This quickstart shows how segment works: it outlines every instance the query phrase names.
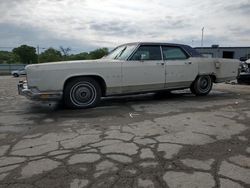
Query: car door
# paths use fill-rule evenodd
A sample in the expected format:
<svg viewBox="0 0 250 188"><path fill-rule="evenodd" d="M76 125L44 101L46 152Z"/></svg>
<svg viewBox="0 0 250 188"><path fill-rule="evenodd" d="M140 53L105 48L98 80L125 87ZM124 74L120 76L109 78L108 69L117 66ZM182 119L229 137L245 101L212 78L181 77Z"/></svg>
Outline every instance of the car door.
<svg viewBox="0 0 250 188"><path fill-rule="evenodd" d="M25 75L26 73L25 69L21 69L20 71L19 69L19 74L21 75Z"/></svg>
<svg viewBox="0 0 250 188"><path fill-rule="evenodd" d="M122 92L125 93L137 92L157 90L163 89L165 84L165 65L162 58L161 48L160 45L140 45L127 61L122 62Z"/></svg>
<svg viewBox="0 0 250 188"><path fill-rule="evenodd" d="M192 59L181 47L175 46L162 46L163 59L164 59L166 71L166 81L165 88L172 88L189 87L190 85L195 79L197 75L198 71L198 66L197 62L192 61Z"/></svg>

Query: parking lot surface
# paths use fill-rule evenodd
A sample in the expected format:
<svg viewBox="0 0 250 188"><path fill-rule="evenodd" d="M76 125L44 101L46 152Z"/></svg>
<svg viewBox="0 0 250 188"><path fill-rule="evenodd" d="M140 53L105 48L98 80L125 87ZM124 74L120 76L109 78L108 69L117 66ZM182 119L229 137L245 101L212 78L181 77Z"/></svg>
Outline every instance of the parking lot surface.
<svg viewBox="0 0 250 188"><path fill-rule="evenodd" d="M188 188L200 187L205 188L213 187L230 188L250 187L250 86L226 84L216 84L210 95L203 97L196 97L187 90L173 93L160 97L154 94L109 98L103 100L99 107L85 110L67 110L55 104L40 103L29 101L25 98L17 95L16 85L19 79L3 75L0 79L0 187L16 187L20 188L39 187L69 187L73 188L80 187L102 188L109 187L119 188L128 187L142 187L153 188L164 187L179 188L183 187Z"/></svg>

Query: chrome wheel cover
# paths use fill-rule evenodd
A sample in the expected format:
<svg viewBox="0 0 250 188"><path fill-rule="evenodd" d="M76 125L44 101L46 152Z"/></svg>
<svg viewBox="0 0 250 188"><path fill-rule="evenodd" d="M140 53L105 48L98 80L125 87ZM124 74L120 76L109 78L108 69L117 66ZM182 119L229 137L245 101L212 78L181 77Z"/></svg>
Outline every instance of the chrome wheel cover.
<svg viewBox="0 0 250 188"><path fill-rule="evenodd" d="M87 82L79 82L77 83L71 87L70 92L70 99L74 105L81 107L84 107L92 105L95 101L97 96L97 93L95 87L91 83Z"/></svg>
<svg viewBox="0 0 250 188"><path fill-rule="evenodd" d="M198 88L201 93L205 93L209 91L211 88L211 82L212 84L211 79L209 76L203 76L199 78L198 83Z"/></svg>

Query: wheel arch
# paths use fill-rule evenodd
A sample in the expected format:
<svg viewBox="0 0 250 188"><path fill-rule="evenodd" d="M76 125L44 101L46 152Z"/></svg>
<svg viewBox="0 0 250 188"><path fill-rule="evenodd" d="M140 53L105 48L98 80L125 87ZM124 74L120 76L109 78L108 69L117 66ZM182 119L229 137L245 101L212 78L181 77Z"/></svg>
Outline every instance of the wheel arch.
<svg viewBox="0 0 250 188"><path fill-rule="evenodd" d="M73 80L75 79L82 78L91 78L98 82L99 86L100 85L102 93L102 96L105 96L106 94L106 88L107 88L105 80L99 75L73 75L75 76L71 76L67 78L64 82L63 87L63 92L65 88L65 87L67 84L68 83Z"/></svg>
<svg viewBox="0 0 250 188"><path fill-rule="evenodd" d="M210 76L212 80L213 83L216 83L216 79L217 79L216 75L213 73L209 73L207 74L198 74L195 78L193 82L195 82L196 79L200 76Z"/></svg>
<svg viewBox="0 0 250 188"><path fill-rule="evenodd" d="M215 83L216 83L216 80L217 78L215 74L212 74L208 75L212 78L212 82Z"/></svg>

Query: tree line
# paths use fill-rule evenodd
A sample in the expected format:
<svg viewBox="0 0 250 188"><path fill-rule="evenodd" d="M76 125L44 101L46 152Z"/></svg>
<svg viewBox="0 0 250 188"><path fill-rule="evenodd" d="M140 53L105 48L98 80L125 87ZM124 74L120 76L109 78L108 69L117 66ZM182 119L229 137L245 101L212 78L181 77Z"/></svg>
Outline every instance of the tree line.
<svg viewBox="0 0 250 188"><path fill-rule="evenodd" d="M63 48L61 45L60 50L59 50L52 48L53 47L47 49L38 55L35 47L26 45L22 45L13 49L11 52L7 51L0 51L0 64L6 63L9 64L31 64L49 62L63 61L78 60L83 60L98 59L108 54L108 48L100 48L90 52L84 52L76 54L70 54L71 49L69 48Z"/></svg>

